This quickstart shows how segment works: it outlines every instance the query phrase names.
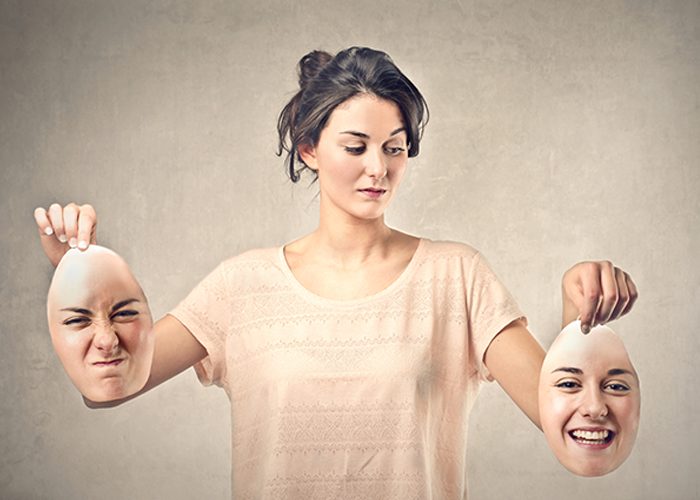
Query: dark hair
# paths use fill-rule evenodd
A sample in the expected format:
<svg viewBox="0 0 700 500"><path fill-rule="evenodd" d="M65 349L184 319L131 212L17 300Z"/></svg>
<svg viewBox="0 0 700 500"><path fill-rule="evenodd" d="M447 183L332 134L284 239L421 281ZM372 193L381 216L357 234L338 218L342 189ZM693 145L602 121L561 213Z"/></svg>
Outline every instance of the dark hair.
<svg viewBox="0 0 700 500"><path fill-rule="evenodd" d="M350 47L333 56L323 51L313 51L305 55L298 63L299 90L280 113L277 126L279 136L278 157L287 152L286 163L291 181L298 182L302 171L309 168L303 161L298 152L298 147L304 144L317 145L322 131L334 109L349 98L362 93L369 94L395 102L401 112L408 140L408 157L418 156L420 139L428 119L427 104L418 89L398 68L386 53L366 47ZM302 165L297 169L297 163Z"/></svg>

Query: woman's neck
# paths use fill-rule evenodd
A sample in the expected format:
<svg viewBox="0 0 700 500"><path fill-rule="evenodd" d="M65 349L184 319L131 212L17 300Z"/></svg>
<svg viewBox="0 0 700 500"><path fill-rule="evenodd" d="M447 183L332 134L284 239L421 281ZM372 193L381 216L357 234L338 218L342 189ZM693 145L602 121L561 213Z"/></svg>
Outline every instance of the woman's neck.
<svg viewBox="0 0 700 500"><path fill-rule="evenodd" d="M386 257L394 240L395 232L384 223L383 215L376 219L367 220L354 218L346 214L346 217L325 217L321 216L319 226L314 232L309 235L307 249L323 261L336 266L346 268L356 267L372 259Z"/></svg>

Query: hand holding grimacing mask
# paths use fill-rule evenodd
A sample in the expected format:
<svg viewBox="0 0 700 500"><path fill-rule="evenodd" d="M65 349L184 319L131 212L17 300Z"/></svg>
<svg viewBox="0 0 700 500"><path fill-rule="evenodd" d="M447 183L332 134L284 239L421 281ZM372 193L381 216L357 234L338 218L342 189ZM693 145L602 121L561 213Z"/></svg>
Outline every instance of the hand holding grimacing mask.
<svg viewBox="0 0 700 500"><path fill-rule="evenodd" d="M579 321L574 321L565 327L549 349L541 371L539 385L539 407L540 419L547 442L561 464L573 473L582 476L601 476L618 468L629 455L633 447L638 429L640 410L640 391L639 380L622 341L608 326L596 326L587 334L582 334Z"/></svg>
<svg viewBox="0 0 700 500"><path fill-rule="evenodd" d="M92 244L87 250L70 249L57 266L50 286L47 301L47 315L53 345L69 377L81 393L91 401L100 402L111 401L131 396L143 388L150 374L154 345L151 314L144 294L125 261L112 250Z"/></svg>

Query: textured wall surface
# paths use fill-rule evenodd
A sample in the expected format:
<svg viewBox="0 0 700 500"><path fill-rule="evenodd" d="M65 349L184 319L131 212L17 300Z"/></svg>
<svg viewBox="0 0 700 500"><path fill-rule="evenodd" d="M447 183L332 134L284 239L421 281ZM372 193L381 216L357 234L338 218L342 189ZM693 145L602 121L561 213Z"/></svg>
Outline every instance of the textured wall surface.
<svg viewBox="0 0 700 500"><path fill-rule="evenodd" d="M623 336L643 381L641 429L633 456L616 472L598 479L575 478L556 463L542 436L494 383L485 388L472 415L469 462L471 499L681 499L700 498L698 365L700 311L700 4L696 1L350 1L143 1L0 0L0 336L0 497L10 499L152 499L229 498L229 404L222 390L200 388L192 369L120 409L86 410L52 351L45 318L45 297L51 270L40 249L31 214L36 206L73 200L93 203L99 214L99 241L123 254L139 276L157 317L168 311L220 260L249 248L282 244L316 227L315 186L290 185L274 152L276 115L295 89L294 64L309 49L337 50L350 45L367 45L386 50L426 95L432 114L420 156L412 160L401 190L387 216L392 225L425 237L466 241L481 249L528 314L532 331L546 347L559 330L559 279L564 270L580 259L609 258L631 273L642 293L635 312L612 326Z"/></svg>

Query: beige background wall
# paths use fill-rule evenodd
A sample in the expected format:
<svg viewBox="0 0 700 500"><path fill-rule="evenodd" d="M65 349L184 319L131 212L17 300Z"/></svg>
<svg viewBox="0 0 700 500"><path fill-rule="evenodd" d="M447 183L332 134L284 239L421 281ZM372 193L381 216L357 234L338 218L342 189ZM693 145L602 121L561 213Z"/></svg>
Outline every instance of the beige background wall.
<svg viewBox="0 0 700 500"><path fill-rule="evenodd" d="M112 411L86 410L53 354L45 322L44 301L51 270L40 250L31 216L35 206L73 200L93 203L100 217L99 241L123 254L140 277L157 317L168 311L220 260L249 248L281 244L314 228L317 215L314 187L290 185L274 152L276 115L295 89L294 64L309 49L368 45L386 50L423 91L433 111L420 157L411 160L409 173L387 219L398 228L428 237L466 241L481 249L528 313L532 330L546 347L559 330L559 277L568 266L581 259L609 258L631 272L642 293L634 314L613 325L625 340L643 381L642 425L634 454L620 470L600 479L581 479L568 474L551 456L543 438L494 383L484 389L472 417L469 465L471 499L660 499L700 498L698 369L700 304L700 201L700 4L696 1L409 1L358 0L343 2L6 1L0 0L0 284L0 497L11 499L154 499L227 498L229 494L229 404L222 390L201 388L191 370L141 398Z"/></svg>

